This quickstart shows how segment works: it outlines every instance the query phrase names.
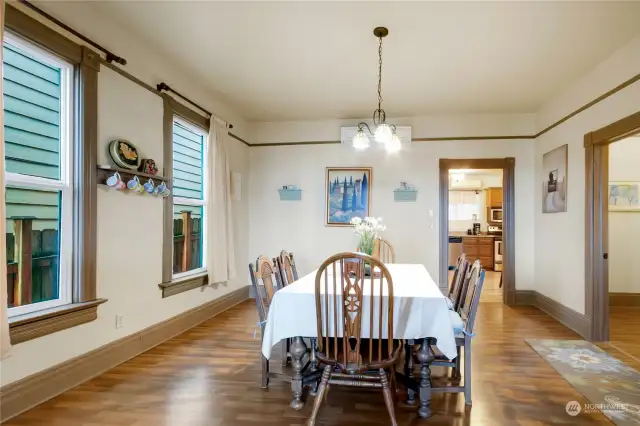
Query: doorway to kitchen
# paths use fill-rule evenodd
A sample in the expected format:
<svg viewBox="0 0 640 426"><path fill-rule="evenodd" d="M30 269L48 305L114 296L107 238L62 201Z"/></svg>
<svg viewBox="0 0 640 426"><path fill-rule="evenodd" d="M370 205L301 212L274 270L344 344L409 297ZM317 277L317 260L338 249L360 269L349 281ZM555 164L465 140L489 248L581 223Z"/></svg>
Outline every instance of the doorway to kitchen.
<svg viewBox="0 0 640 426"><path fill-rule="evenodd" d="M482 298L482 302L500 302L510 305L515 304L515 285L514 186L515 158L510 158L497 159L440 159L440 282L449 284L457 257L464 252L470 261L480 260L486 272Z"/></svg>
<svg viewBox="0 0 640 426"><path fill-rule="evenodd" d="M486 302L502 302L502 276L503 256L502 233L502 214L503 194L502 183L503 173L502 169L449 169L448 230L449 241L448 248L448 268L449 272L448 281L451 283L458 257L464 252L471 262L478 258L486 272L481 301Z"/></svg>

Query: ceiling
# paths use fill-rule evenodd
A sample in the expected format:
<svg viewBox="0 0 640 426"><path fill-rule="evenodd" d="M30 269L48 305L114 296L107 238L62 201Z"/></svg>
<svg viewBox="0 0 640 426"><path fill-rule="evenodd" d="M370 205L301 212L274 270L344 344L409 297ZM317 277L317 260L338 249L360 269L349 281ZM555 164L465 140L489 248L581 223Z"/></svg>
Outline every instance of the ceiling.
<svg viewBox="0 0 640 426"><path fill-rule="evenodd" d="M369 117L375 108L377 79L377 40L372 33L373 28L381 25L390 28L383 50L383 105L389 116L415 116L433 114L535 112L544 102L592 69L639 33L640 2L371 2L300 2L103 1L91 3L101 16L116 21L160 53L168 55L183 68L188 78L196 79L238 110L246 119L254 121L304 120Z"/></svg>

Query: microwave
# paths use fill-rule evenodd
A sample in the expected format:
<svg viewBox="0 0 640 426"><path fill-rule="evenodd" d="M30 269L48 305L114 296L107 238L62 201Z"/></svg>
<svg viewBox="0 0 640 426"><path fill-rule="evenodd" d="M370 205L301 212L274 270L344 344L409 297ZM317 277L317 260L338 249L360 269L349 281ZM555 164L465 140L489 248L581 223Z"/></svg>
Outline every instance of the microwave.
<svg viewBox="0 0 640 426"><path fill-rule="evenodd" d="M491 208L490 211L489 222L497 222L501 223L503 221L502 218L502 208Z"/></svg>

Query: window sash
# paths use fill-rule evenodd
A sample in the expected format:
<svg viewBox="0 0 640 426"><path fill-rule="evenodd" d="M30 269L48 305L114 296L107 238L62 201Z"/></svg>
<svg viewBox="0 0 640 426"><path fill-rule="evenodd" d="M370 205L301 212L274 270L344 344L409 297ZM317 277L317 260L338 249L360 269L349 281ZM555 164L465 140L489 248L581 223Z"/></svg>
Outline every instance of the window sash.
<svg viewBox="0 0 640 426"><path fill-rule="evenodd" d="M207 199L208 183L206 178L208 171L207 155L208 135L206 130L202 129L179 117L174 115L173 119L173 123L178 123L192 132L202 136L202 147L201 151L202 159L202 199L198 199L173 196L173 205L183 205L198 206L202 208L201 227L201 233L202 267L171 275L173 279L178 279L201 274L207 272L207 238L206 238L208 226L207 219L208 200ZM173 149L173 127L172 129L172 151Z"/></svg>
<svg viewBox="0 0 640 426"><path fill-rule="evenodd" d="M73 87L74 66L45 50L7 31L3 41L31 55L38 60L49 64L60 69L60 114L59 179L54 179L17 173L5 172L5 186L61 193L61 199L59 223L58 295L57 299L8 308L8 317L17 316L67 304L72 303L73 277L73 217L74 195L72 186L73 174Z"/></svg>

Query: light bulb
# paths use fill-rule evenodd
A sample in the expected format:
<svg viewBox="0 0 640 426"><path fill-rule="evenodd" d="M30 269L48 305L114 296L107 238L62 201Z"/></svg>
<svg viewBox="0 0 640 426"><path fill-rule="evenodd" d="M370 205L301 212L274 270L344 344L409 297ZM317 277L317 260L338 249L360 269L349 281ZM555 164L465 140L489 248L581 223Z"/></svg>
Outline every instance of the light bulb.
<svg viewBox="0 0 640 426"><path fill-rule="evenodd" d="M386 144L386 148L387 152L396 152L400 150L402 146L402 142L398 135L394 132L389 143Z"/></svg>
<svg viewBox="0 0 640 426"><path fill-rule="evenodd" d="M357 149L365 149L369 147L370 145L370 141L368 137L361 128L354 137L353 136L352 143L354 148Z"/></svg>
<svg viewBox="0 0 640 426"><path fill-rule="evenodd" d="M375 138L376 142L386 144L391 142L392 136L392 131L389 125L385 123L382 123L377 126L375 133Z"/></svg>

